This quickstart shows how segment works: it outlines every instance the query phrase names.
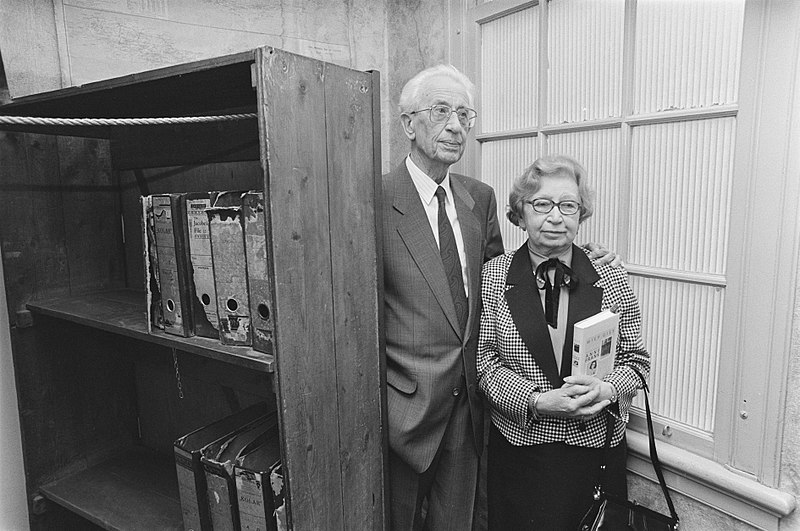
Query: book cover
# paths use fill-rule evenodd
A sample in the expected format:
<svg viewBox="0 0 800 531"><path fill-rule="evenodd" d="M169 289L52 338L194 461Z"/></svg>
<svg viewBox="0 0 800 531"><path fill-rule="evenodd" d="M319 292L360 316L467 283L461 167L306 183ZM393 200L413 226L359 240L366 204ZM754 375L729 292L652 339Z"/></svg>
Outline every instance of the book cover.
<svg viewBox="0 0 800 531"><path fill-rule="evenodd" d="M211 530L211 519L206 494L206 483L201 461L202 450L209 445L266 416L269 411L265 403L259 403L192 431L176 440L173 445L179 489L179 494L185 531Z"/></svg>
<svg viewBox="0 0 800 531"><path fill-rule="evenodd" d="M182 220L185 215L180 194L154 194L152 198L159 276L165 332L184 337L194 336L192 311L189 296L188 259L186 227Z"/></svg>
<svg viewBox="0 0 800 531"><path fill-rule="evenodd" d="M609 310L605 310L574 324L573 335L572 375L590 375L601 379L613 370L617 346L619 322L619 315Z"/></svg>
<svg viewBox="0 0 800 531"><path fill-rule="evenodd" d="M214 285L214 280L208 217L205 210L211 207L213 201L216 196L214 192L186 193L184 197L188 242L190 278L189 289L191 303L193 308L195 334L202 337L219 338L216 291Z"/></svg>
<svg viewBox="0 0 800 531"><path fill-rule="evenodd" d="M238 501L233 473L236 460L241 456L243 450L252 442L277 426L277 413L273 412L265 417L228 437L219 440L205 447L202 452L201 461L206 480L206 496L208 504L212 527L216 531L236 531L240 529Z"/></svg>
<svg viewBox="0 0 800 531"><path fill-rule="evenodd" d="M250 324L253 349L261 352L272 353L272 339L273 325L271 311L272 305L271 288L268 264L267 235L265 224L264 196L262 192L249 192L243 196L242 213L244 222L245 248L247 267L249 300L250 304Z"/></svg>
<svg viewBox="0 0 800 531"><path fill-rule="evenodd" d="M155 226L151 196L140 196L141 211L144 270L144 281L146 298L147 318L147 333L152 333L153 328L164 329L163 314L161 304L161 292L158 271L158 265L157 248L155 238Z"/></svg>
<svg viewBox="0 0 800 531"><path fill-rule="evenodd" d="M217 295L217 305L220 343L227 345L252 345L248 287L242 212L242 192L219 192L213 207L206 210L208 216L215 288Z"/></svg>
<svg viewBox="0 0 800 531"><path fill-rule="evenodd" d="M234 467L234 474L238 506L240 527L242 531L277 531L272 489L270 485L270 471L281 460L280 445L280 440L278 436L278 426L276 424L243 449Z"/></svg>

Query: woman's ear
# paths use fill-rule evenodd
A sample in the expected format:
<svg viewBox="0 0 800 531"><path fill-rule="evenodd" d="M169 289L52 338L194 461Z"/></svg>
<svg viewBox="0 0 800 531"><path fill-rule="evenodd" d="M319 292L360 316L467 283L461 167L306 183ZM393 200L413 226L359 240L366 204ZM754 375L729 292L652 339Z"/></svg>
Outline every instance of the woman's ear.
<svg viewBox="0 0 800 531"><path fill-rule="evenodd" d="M404 132L409 140L414 141L416 135L413 122L411 115L403 113L400 117L401 122Z"/></svg>

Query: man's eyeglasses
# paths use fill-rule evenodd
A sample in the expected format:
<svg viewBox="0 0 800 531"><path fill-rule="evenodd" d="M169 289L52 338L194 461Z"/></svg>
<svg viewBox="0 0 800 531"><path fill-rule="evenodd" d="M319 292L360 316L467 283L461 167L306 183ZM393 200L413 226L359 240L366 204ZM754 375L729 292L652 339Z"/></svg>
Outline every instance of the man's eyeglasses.
<svg viewBox="0 0 800 531"><path fill-rule="evenodd" d="M429 115L431 122L438 123L444 123L448 122L452 114L455 113L459 122L463 127L468 128L473 127L478 113L474 109L462 108L454 109L446 105L434 105L434 106L409 112L409 115L425 111L429 111Z"/></svg>
<svg viewBox="0 0 800 531"><path fill-rule="evenodd" d="M570 200L557 202L548 199L536 198L525 202L532 205L534 211L543 214L549 213L554 207L558 207L561 214L569 216L577 213L580 211L581 205L579 202Z"/></svg>

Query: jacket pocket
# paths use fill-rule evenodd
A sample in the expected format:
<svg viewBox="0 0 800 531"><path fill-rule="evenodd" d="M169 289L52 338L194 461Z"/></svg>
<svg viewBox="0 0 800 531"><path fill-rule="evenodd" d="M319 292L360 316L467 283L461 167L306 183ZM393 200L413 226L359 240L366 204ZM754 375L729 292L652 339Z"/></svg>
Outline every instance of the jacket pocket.
<svg viewBox="0 0 800 531"><path fill-rule="evenodd" d="M409 395L414 394L417 388L417 382L397 372L389 370L387 373L387 384L402 393Z"/></svg>

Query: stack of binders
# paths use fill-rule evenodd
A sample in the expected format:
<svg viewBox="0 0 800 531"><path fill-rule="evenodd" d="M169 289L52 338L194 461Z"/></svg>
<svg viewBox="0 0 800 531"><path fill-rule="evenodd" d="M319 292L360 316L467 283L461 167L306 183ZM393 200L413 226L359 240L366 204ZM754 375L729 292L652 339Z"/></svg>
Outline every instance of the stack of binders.
<svg viewBox="0 0 800 531"><path fill-rule="evenodd" d="M256 191L226 191L176 194L156 194L141 197L147 301L148 331L162 330L167 333L184 337L198 336L216 339L224 345L249 346L260 352L272 353L273 322L271 313L272 299L268 251L269 247L264 195Z"/></svg>

